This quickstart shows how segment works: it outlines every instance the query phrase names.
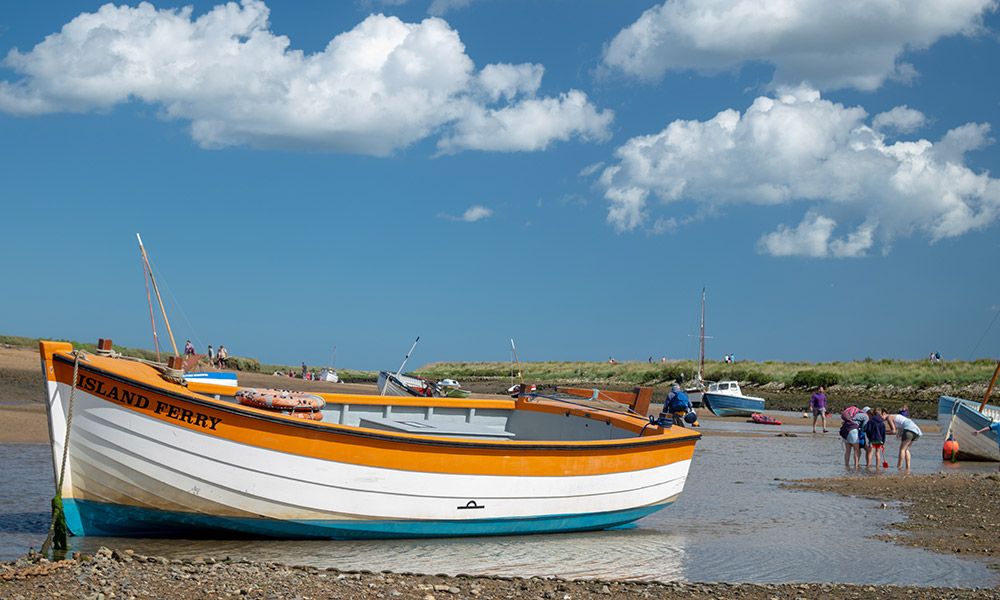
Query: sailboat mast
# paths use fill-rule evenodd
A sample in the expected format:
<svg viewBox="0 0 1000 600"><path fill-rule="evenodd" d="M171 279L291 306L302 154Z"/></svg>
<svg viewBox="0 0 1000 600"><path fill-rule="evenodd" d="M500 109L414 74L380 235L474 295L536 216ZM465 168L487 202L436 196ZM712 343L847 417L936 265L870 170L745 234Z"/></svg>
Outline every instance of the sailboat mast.
<svg viewBox="0 0 1000 600"><path fill-rule="evenodd" d="M700 360L698 376L699 382L703 381L705 357L705 300L706 290L703 286L701 313L700 347Z"/></svg>
<svg viewBox="0 0 1000 600"><path fill-rule="evenodd" d="M137 237L140 247L142 255L149 277L153 284L154 291L158 298L158 302L161 309L174 352L174 355L179 355L169 322L163 304L156 282L151 269L145 249L142 243L140 235L137 232Z"/></svg>
<svg viewBox="0 0 1000 600"><path fill-rule="evenodd" d="M512 350L515 361L517 365L517 374L519 379L522 384L523 382L523 378L522 373L519 362L516 352L516 348L514 344L514 340L511 338L511 342Z"/></svg>
<svg viewBox="0 0 1000 600"><path fill-rule="evenodd" d="M159 348L158 343L158 337L156 329L155 320L151 298L151 294L149 289L148 268L144 258L143 259L143 263L144 281L147 292L147 296L150 313L152 330L154 341L154 347L157 362L160 362Z"/></svg>
<svg viewBox="0 0 1000 600"><path fill-rule="evenodd" d="M982 413L984 410L989 400L990 395L998 376L1000 373L1000 361L998 361L997 367L994 373L983 401L979 408L979 412Z"/></svg>

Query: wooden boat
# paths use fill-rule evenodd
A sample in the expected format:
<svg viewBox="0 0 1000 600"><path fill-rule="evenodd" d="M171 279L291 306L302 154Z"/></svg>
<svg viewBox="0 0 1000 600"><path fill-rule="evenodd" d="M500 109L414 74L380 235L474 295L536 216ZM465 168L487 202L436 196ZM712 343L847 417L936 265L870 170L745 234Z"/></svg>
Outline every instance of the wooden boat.
<svg viewBox="0 0 1000 600"><path fill-rule="evenodd" d="M737 381L724 381L710 384L704 393L703 400L706 407L714 414L721 417L736 416L750 416L763 410L765 402L763 398L743 395Z"/></svg>
<svg viewBox="0 0 1000 600"><path fill-rule="evenodd" d="M378 388L381 395L388 396L444 397L444 395L435 382L422 378L396 373L392 373L385 371L380 371L378 379Z"/></svg>
<svg viewBox="0 0 1000 600"><path fill-rule="evenodd" d="M302 419L236 403L231 387L183 381L178 370L112 355L110 340L101 340L98 353L74 352L68 342L40 341L55 475L70 532L75 535L216 535L229 533L286 538L383 538L498 535L598 530L632 522L671 504L682 491L699 434L619 411L526 395L513 399L484 400L319 394L325 402L322 421Z"/></svg>
<svg viewBox="0 0 1000 600"><path fill-rule="evenodd" d="M952 439L958 443L959 448L954 458L962 460L1000 461L1000 451L997 432L988 429L977 436L972 433L1000 420L1000 407L988 404L989 398L1000 371L999 361L982 402L974 402L945 395L939 397L938 424L946 440Z"/></svg>
<svg viewBox="0 0 1000 600"><path fill-rule="evenodd" d="M939 397L938 418L939 426L946 440L950 437L959 443L958 460L1000 461L1000 451L996 431L989 430L977 435L972 435L972 431L976 431L996 421L1000 421L1000 407L961 399L945 395Z"/></svg>

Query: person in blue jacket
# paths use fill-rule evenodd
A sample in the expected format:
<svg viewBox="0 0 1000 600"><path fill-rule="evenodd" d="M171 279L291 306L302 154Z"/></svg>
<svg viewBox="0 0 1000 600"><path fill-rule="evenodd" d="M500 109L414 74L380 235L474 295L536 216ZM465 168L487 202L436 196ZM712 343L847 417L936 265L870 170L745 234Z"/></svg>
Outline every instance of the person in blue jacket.
<svg viewBox="0 0 1000 600"><path fill-rule="evenodd" d="M663 412L670 415L674 424L684 427L688 424L697 427L698 425L696 417L692 421L687 421L685 417L690 413L693 414L693 410L691 402L686 393L680 387L676 382L672 384L672 388L665 401Z"/></svg>

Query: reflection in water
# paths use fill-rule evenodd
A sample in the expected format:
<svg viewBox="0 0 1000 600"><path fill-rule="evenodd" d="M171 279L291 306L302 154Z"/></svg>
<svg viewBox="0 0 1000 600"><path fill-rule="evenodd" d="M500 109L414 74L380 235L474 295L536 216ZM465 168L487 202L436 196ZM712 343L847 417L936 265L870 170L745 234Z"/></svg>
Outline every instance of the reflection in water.
<svg viewBox="0 0 1000 600"><path fill-rule="evenodd" d="M501 576L553 576L566 579L589 578L614 579L651 579L668 580L683 579L684 552L681 538L637 529L600 532L512 537L417 540L336 541L139 540L102 538L73 538L75 550L92 553L101 546L134 548L137 552L180 558L193 558L199 556L227 556L235 560L243 558L294 565L306 565L344 570L390 571L455 575L466 574Z"/></svg>
<svg viewBox="0 0 1000 600"><path fill-rule="evenodd" d="M687 486L676 503L628 528L599 532L517 537L358 541L186 540L98 538L70 538L74 550L92 553L102 546L173 558L222 557L350 570L509 576L554 576L568 579L585 578L750 582L841 582L916 585L980 586L1000 584L1000 576L980 564L870 539L900 516L895 510L878 510L880 502L781 488L781 480L848 475L879 477L878 472L844 470L837 433L813 436L808 428L782 426L780 431L797 433L798 437L775 437L776 430L750 424L706 422L703 431L763 431L761 438L710 434L698 443ZM52 493L51 463L46 445L0 445L0 458L5 466L0 494L0 559L9 560L42 543L48 523L48 502ZM941 463L941 437L930 433L913 445L914 472L936 472L943 469L971 472L993 472L996 463Z"/></svg>

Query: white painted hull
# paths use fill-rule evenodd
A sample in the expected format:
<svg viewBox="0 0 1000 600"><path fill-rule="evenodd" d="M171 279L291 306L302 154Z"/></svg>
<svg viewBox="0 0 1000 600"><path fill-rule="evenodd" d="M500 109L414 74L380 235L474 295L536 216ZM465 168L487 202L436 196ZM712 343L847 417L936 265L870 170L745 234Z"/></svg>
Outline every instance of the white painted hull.
<svg viewBox="0 0 1000 600"><path fill-rule="evenodd" d="M941 431L947 440L949 436L959 444L958 459L970 460L1000 461L1000 446L998 446L997 433L989 430L977 435L971 433L988 425L994 421L1000 421L1000 408L988 404L981 413L978 409L981 403L958 399L948 396L941 396L939 400L938 420Z"/></svg>
<svg viewBox="0 0 1000 600"><path fill-rule="evenodd" d="M492 440L512 424L500 421L506 411L444 405L433 410L417 406L397 406L398 416L384 406L358 416L346 402L325 413L335 425L300 423L289 417L266 415L264 411L137 386L150 400L142 409L109 399L107 390L131 385L126 380L103 379L103 395L78 386L74 395L69 461L63 488L68 526L75 535L163 534L184 530L218 529L281 537L393 537L527 533L597 529L632 521L671 503L684 487L695 437L675 435L687 449L657 448L664 460L650 461L651 456L628 449L617 468L595 468L599 464L613 464L600 449L585 446L602 440L626 447L639 440L609 428L600 434L596 422L586 431L609 437L575 445L595 458L580 473L545 471L560 451L547 443L431 438L418 439L363 428L338 426L338 418L413 425L466 428ZM71 385L47 381L54 462L58 479ZM522 436L569 426L561 411L526 419ZM524 475L510 463L524 460ZM288 438L286 443L272 443L275 438ZM608 449L607 457L624 451Z"/></svg>

